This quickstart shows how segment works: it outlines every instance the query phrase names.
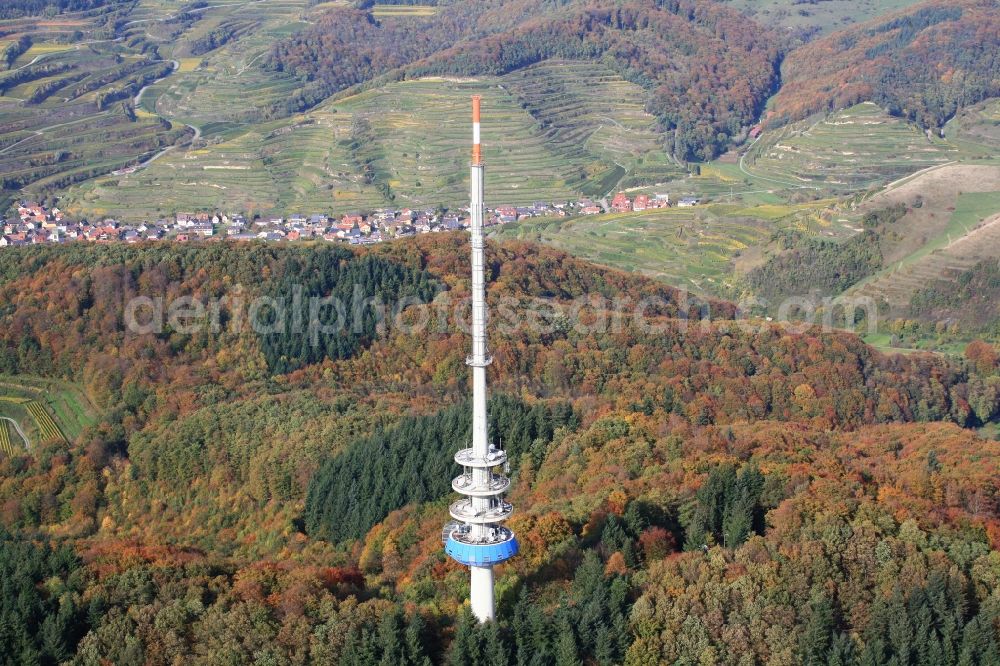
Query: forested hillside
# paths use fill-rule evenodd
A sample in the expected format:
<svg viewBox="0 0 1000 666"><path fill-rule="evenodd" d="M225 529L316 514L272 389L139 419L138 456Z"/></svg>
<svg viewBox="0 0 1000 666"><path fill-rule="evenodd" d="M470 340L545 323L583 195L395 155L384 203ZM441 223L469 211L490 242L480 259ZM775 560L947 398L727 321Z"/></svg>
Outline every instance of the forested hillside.
<svg viewBox="0 0 1000 666"><path fill-rule="evenodd" d="M413 503L434 500L447 495L451 486L454 453L464 447L471 437L471 402L463 401L431 416L407 418L391 429L353 443L344 453L325 462L310 481L305 508L305 528L310 535L335 541L361 538L391 512ZM569 405L563 402L551 408L542 403L531 407L518 400L500 395L493 397L488 407L491 419L491 444L504 449L513 461L518 461L525 453L540 462L557 429L578 424Z"/></svg>
<svg viewBox="0 0 1000 666"><path fill-rule="evenodd" d="M4 578L4 653L15 661L77 658L81 663L162 664L231 661L378 663L738 663L749 655L760 662L993 664L998 656L1000 447L969 430L1000 416L1000 353L980 342L956 361L932 355L885 357L844 332L790 331L762 321L738 322L731 304L694 302L660 283L588 264L528 243L489 245L487 263L493 307L492 433L512 455L514 518L523 552L498 570L499 622L479 629L463 609L469 574L442 553L439 530L447 518L449 459L468 429L466 337L456 326L413 328L429 309L467 297L465 236L439 233L354 254L341 249L252 245L32 248L9 250L0 271L0 372L68 378L88 392L102 417L72 441L40 440L26 453L0 459L0 542L17 570ZM317 270L316 293L338 291L338 271L356 281L366 298L404 284L437 300L410 307L349 347L278 370L257 333L235 326L236 301L224 301L220 329L183 333L172 323L148 335L124 327L125 304L131 296L273 297ZM646 324L628 306L616 320L598 305L643 302ZM507 327L508 310L523 311L537 306L538 319ZM372 489L368 505L352 489Z"/></svg>
<svg viewBox="0 0 1000 666"><path fill-rule="evenodd" d="M791 51L784 62L782 87L774 99L769 123L774 124L803 118L812 113L833 111L864 101L873 101L893 114L912 120L924 128L937 130L960 109L1000 93L1000 8L991 0L961 0L957 2L931 0L888 17L878 19L829 35Z"/></svg>
<svg viewBox="0 0 1000 666"><path fill-rule="evenodd" d="M450 4L432 17L418 21L376 17L364 10L339 8L328 11L313 26L275 45L268 67L293 73L308 84L287 103L289 111L302 111L335 92L359 83L438 74L469 76L506 73L551 58L600 60L648 90L647 109L660 119L667 149L684 159L709 159L723 150L731 139L749 129L777 82L778 38L737 13L714 3L674 0L666 3L644 0L616 3L593 0L565 3L494 0L487 2Z"/></svg>
<svg viewBox="0 0 1000 666"><path fill-rule="evenodd" d="M841 243L824 239L806 238L788 251L773 256L765 264L750 271L746 277L747 286L768 305L775 306L788 296L802 295L803 284L825 296L839 294L860 280L876 272L882 265L882 255L879 247L877 234L869 229Z"/></svg>
<svg viewBox="0 0 1000 666"><path fill-rule="evenodd" d="M965 330L975 331L992 339L1000 339L1000 262L993 260L982 260L968 270L960 273L947 280L937 280L914 293L910 300L910 315L915 319L927 321L949 321L961 326Z"/></svg>

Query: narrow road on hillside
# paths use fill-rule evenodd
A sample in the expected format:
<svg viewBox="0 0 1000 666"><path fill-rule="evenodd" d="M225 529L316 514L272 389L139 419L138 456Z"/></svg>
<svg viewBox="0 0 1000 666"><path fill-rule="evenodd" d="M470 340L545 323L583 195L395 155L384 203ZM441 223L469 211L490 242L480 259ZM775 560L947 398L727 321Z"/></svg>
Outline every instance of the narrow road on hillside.
<svg viewBox="0 0 1000 666"><path fill-rule="evenodd" d="M149 165L161 157L175 148L175 146L168 146L140 164L136 165L137 170L146 168Z"/></svg>
<svg viewBox="0 0 1000 666"><path fill-rule="evenodd" d="M14 419L6 417L0 417L0 421L5 421L10 422L13 426L15 430L21 438L23 442L26 451L30 448L30 443L27 437L19 425Z"/></svg>
<svg viewBox="0 0 1000 666"><path fill-rule="evenodd" d="M171 151L179 145L185 145L185 144L174 145L168 146L140 164L136 165L136 169L139 170L143 169L160 158L164 155ZM185 125L194 131L194 135L186 145L191 146L192 145L201 138L202 133L199 127L188 124Z"/></svg>
<svg viewBox="0 0 1000 666"><path fill-rule="evenodd" d="M139 90L133 101L133 106L138 108L141 103L142 98L147 90L147 89L164 79L161 78L146 85ZM170 60L174 72L178 71L180 64L178 60ZM162 60L160 61L152 61L155 62L163 62Z"/></svg>
<svg viewBox="0 0 1000 666"><path fill-rule="evenodd" d="M75 43L71 49L68 45L66 49L43 53L35 57L29 62L14 69L8 71L7 73L13 73L19 71L36 64L41 61L48 58L59 55L70 50L79 50L79 47L84 44L95 43L109 41L119 41L117 40L95 40L93 41Z"/></svg>
<svg viewBox="0 0 1000 666"><path fill-rule="evenodd" d="M165 148L136 166L137 170L142 170L178 146L176 144ZM145 86L138 92L133 101L133 106L138 109L143 97L148 88L165 80L166 76ZM193 130L194 135L186 145L191 146L201 138L202 132L200 128L190 124L185 123L185 126ZM180 62L174 59L170 61L172 65L172 71L168 76L180 70ZM154 103L153 113L156 113L155 102ZM171 119L160 116L169 121Z"/></svg>
<svg viewBox="0 0 1000 666"><path fill-rule="evenodd" d="M21 70L31 66L37 63L43 56L39 55L34 58L33 60L26 64L16 68L8 71L8 73L13 73Z"/></svg>
<svg viewBox="0 0 1000 666"><path fill-rule="evenodd" d="M249 68L253 64L262 57L266 56L270 51L262 51L262 52L253 57L250 61L245 63L235 75L237 77L242 76Z"/></svg>
<svg viewBox="0 0 1000 666"><path fill-rule="evenodd" d="M49 52L50 53L44 53L34 57L31 61L14 69L8 70L4 73L12 74L32 66L40 62L41 61L60 54L72 49L68 47L65 50Z"/></svg>

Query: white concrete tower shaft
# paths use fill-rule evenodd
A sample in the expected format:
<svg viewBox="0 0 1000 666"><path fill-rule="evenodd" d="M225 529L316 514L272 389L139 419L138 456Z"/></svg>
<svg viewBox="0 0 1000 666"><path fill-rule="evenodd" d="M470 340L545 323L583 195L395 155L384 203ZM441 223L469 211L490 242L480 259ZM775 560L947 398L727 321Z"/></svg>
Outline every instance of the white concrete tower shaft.
<svg viewBox="0 0 1000 666"><path fill-rule="evenodd" d="M511 483L507 475L507 457L504 451L490 443L487 409L487 390L486 371L492 360L487 343L487 315L485 285L484 234L484 167L479 139L480 97L473 96L473 143L470 193L472 336L472 350L466 361L472 371L473 397L473 421L471 446L455 453L455 462L463 468L463 473L452 481L452 489L465 497L450 504L449 512L453 521L445 525L442 536L446 551L453 559L471 568L471 610L482 623L495 618L493 566L518 554L519 546L513 532L502 524L512 515L513 507L503 499Z"/></svg>
<svg viewBox="0 0 1000 666"><path fill-rule="evenodd" d="M488 435L486 369L490 362L487 349L483 227L484 217L484 170L480 138L480 112L481 98L477 95L472 97L473 113L473 145L470 169L470 216L471 244L472 354L468 362L472 369L473 389L473 413L472 446L474 456L486 459L490 440ZM472 566L471 571L471 604L473 613L481 622L494 619L493 571L491 566L482 567ZM473 468L473 485L479 487L488 487L491 471L487 468ZM476 513L486 513L493 499L489 497L472 497L472 505ZM472 526L472 537L484 539L489 525L479 523Z"/></svg>

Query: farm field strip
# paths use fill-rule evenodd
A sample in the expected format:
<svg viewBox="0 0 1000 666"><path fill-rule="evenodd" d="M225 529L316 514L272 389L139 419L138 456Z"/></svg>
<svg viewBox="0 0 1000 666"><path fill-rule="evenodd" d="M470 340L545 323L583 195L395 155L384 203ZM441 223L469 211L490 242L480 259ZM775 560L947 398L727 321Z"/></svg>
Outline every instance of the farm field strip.
<svg viewBox="0 0 1000 666"><path fill-rule="evenodd" d="M0 452L10 456L16 455L9 429L8 423L4 420L0 420Z"/></svg>
<svg viewBox="0 0 1000 666"><path fill-rule="evenodd" d="M55 422L46 410L43 404L38 401L33 401L26 404L27 409L35 420L44 439L65 439L62 433Z"/></svg>
<svg viewBox="0 0 1000 666"><path fill-rule="evenodd" d="M399 17L427 17L435 15L437 11L437 7L432 5L404 5L382 4L376 4L370 9L371 16L380 17L386 16Z"/></svg>

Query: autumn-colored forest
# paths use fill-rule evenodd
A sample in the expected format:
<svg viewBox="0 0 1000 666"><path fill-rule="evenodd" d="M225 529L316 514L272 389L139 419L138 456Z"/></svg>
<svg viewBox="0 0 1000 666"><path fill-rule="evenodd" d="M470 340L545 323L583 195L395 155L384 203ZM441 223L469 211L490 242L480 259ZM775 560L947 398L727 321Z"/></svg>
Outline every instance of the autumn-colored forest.
<svg viewBox="0 0 1000 666"><path fill-rule="evenodd" d="M792 50L784 63L782 87L774 99L769 120L771 124L804 118L812 113L833 111L864 101L873 101L895 115L907 118L928 129L938 130L960 109L1000 93L1000 20L997 3L992 0L932 0L910 9L840 31Z"/></svg>
<svg viewBox="0 0 1000 666"><path fill-rule="evenodd" d="M462 234L434 234L356 252L327 246L191 245L8 248L0 265L0 375L39 375L77 382L102 414L75 442L39 441L29 454L0 458L0 661L5 663L154 664L262 663L643 664L994 664L1000 662L1000 444L975 433L1000 417L1000 354L989 344L973 342L961 359L925 354L886 357L847 332L787 331L775 323L736 320L733 305L694 301L657 282L594 266L542 246L516 243L488 246L494 364L490 370L492 426L512 454L514 519L523 552L497 570L498 622L478 628L465 608L469 573L444 555L439 530L447 518L449 454L467 438L467 335L435 318L467 297L467 244ZM361 298L336 340L316 346L239 326L237 300L281 296L298 285L304 295ZM124 326L126 303L134 296L220 300L218 327L183 333L181 320L141 335ZM415 304L382 320L369 305L405 297ZM539 318L513 326L502 325L530 306ZM346 483L374 492L372 503L359 502ZM627 303L605 321L600 304ZM647 318L637 322L631 305L641 301Z"/></svg>

